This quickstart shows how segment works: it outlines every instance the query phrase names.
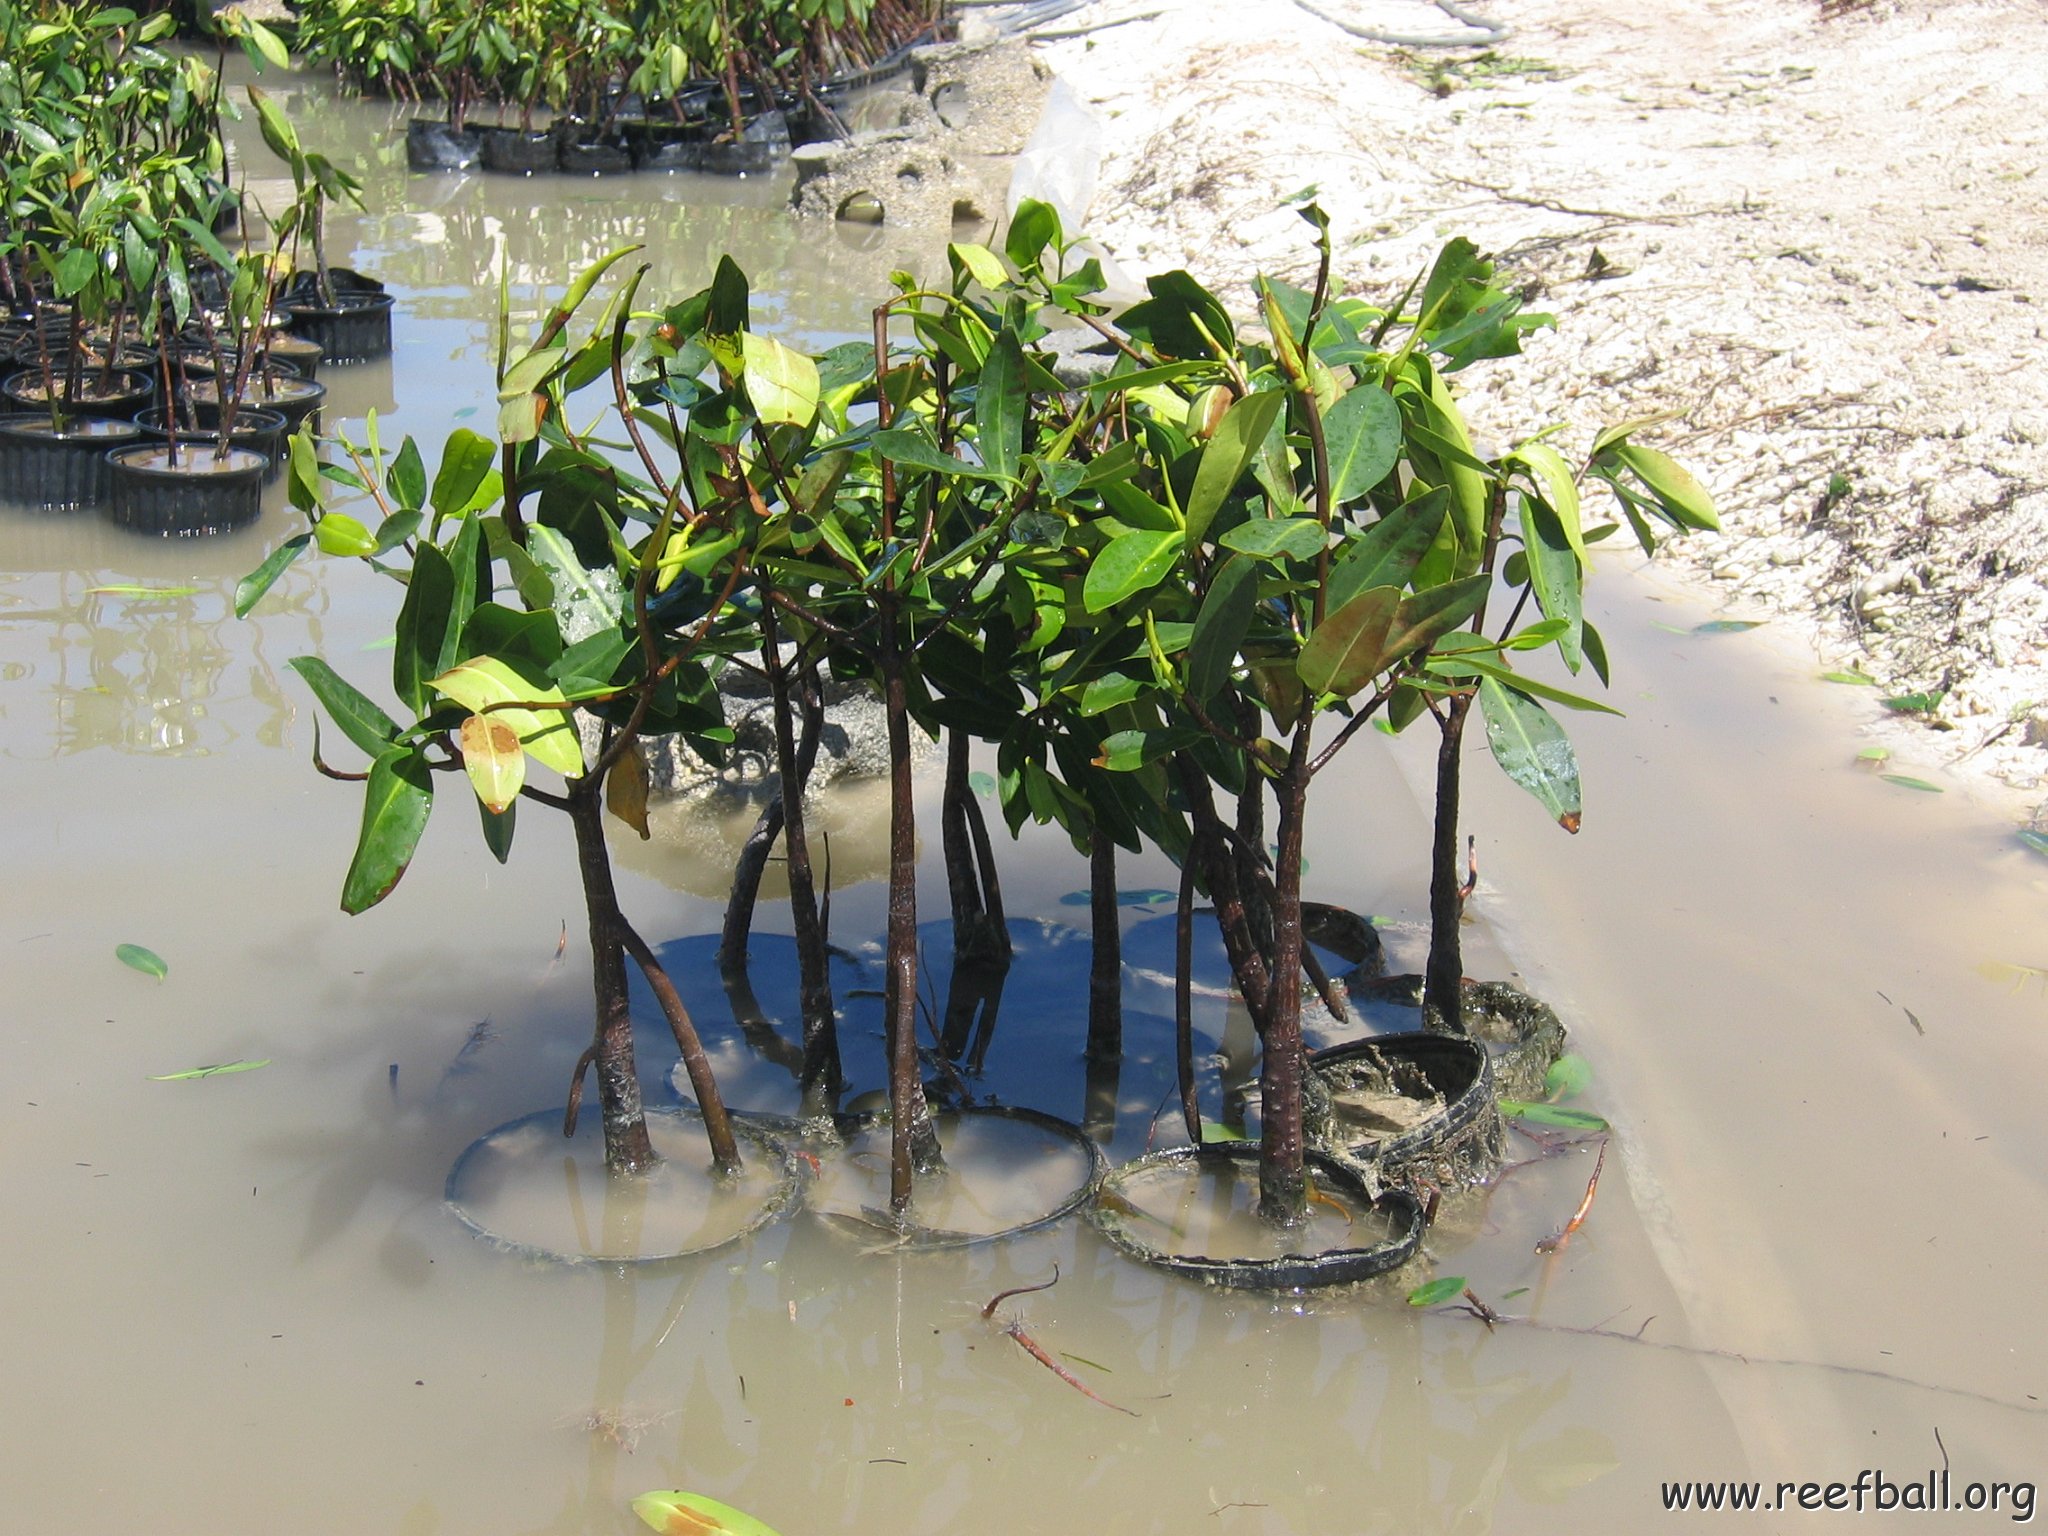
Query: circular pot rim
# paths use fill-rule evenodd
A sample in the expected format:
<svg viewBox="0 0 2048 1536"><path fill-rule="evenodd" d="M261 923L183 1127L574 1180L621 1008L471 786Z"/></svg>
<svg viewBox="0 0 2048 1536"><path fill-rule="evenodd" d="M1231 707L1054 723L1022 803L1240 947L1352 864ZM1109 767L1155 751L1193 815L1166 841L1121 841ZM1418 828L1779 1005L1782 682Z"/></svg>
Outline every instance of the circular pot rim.
<svg viewBox="0 0 2048 1536"><path fill-rule="evenodd" d="M1352 1159L1387 1169L1444 1142L1467 1128L1496 1104L1490 1053L1477 1039L1411 1029L1365 1036L1310 1053L1308 1068L1327 1080L1330 1071L1363 1056L1387 1054L1415 1065L1438 1087L1444 1102L1441 1109L1416 1126L1385 1138L1333 1148ZM1436 1084L1436 1073L1447 1065L1464 1073L1462 1081L1449 1090Z"/></svg>
<svg viewBox="0 0 2048 1536"><path fill-rule="evenodd" d="M1376 1198L1362 1175L1331 1154L1310 1147L1305 1159L1317 1175L1396 1220L1396 1232L1388 1241L1363 1248L1332 1249L1315 1255L1288 1254L1268 1259L1221 1259L1206 1255L1177 1253L1136 1245L1104 1212L1100 1197L1135 1172L1183 1163L1254 1162L1261 1153L1257 1141L1170 1148L1152 1152L1109 1171L1087 1213L1096 1230L1124 1254L1156 1267L1232 1289L1301 1290L1356 1283L1397 1269L1417 1252L1428 1224L1420 1201L1410 1192L1395 1187L1382 1190Z"/></svg>
<svg viewBox="0 0 2048 1536"><path fill-rule="evenodd" d="M702 1246L662 1253L621 1256L571 1254L492 1231L465 1208L458 1197L458 1181L469 1163L492 1138L536 1124L561 1125L565 1111L559 1108L531 1112L493 1127L468 1144L452 1163L443 1185L443 1204L465 1228L497 1249L517 1256L565 1265L601 1264L650 1264L676 1261L711 1253L753 1235L784 1214L802 1205L802 1185L797 1154L782 1141L761 1127L733 1118L734 1133L754 1143L759 1151L779 1165L781 1176L774 1190L749 1219L726 1237ZM693 1106L645 1108L647 1117L701 1122L702 1116Z"/></svg>

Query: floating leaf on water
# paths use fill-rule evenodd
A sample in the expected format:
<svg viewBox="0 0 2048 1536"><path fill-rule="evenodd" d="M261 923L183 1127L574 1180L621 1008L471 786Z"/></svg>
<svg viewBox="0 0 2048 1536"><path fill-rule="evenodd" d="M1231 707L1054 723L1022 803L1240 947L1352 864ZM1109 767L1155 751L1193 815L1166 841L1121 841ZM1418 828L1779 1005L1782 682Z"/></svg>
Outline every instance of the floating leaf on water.
<svg viewBox="0 0 2048 1536"><path fill-rule="evenodd" d="M1592 1077L1590 1064L1578 1053L1566 1053L1553 1063L1546 1074L1545 1085L1546 1098L1553 1103L1577 1097L1584 1092Z"/></svg>
<svg viewBox="0 0 2048 1536"><path fill-rule="evenodd" d="M1680 635L1688 635L1695 632L1683 626L1670 624L1660 621L1652 621L1653 627L1663 630L1669 633Z"/></svg>
<svg viewBox="0 0 2048 1536"><path fill-rule="evenodd" d="M1768 621L1724 619L1704 622L1694 627L1693 634L1707 634L1743 632L1765 625Z"/></svg>
<svg viewBox="0 0 2048 1536"><path fill-rule="evenodd" d="M1862 749L1858 754L1858 760L1876 763L1888 760L1891 754L1889 749L1881 746L1873 746Z"/></svg>
<svg viewBox="0 0 2048 1536"><path fill-rule="evenodd" d="M1945 695L1945 689L1928 692L1914 692L1884 698L1881 702L1885 708L1897 713L1930 713L1936 709Z"/></svg>
<svg viewBox="0 0 2048 1536"><path fill-rule="evenodd" d="M1200 1122L1203 1144L1242 1142L1248 1139L1244 1133L1223 1124L1205 1119Z"/></svg>
<svg viewBox="0 0 2048 1536"><path fill-rule="evenodd" d="M1443 1276L1421 1285L1408 1294L1407 1303L1414 1307L1428 1307L1455 1299L1461 1295L1467 1286L1467 1279L1462 1276Z"/></svg>
<svg viewBox="0 0 2048 1536"><path fill-rule="evenodd" d="M116 958L125 965L159 980L165 979L168 970L167 963L153 951L143 946L123 942L115 948Z"/></svg>
<svg viewBox="0 0 2048 1536"><path fill-rule="evenodd" d="M1499 1300L1508 1301L1528 1294L1530 1287L1524 1286L1513 1289L1502 1294Z"/></svg>
<svg viewBox="0 0 2048 1536"><path fill-rule="evenodd" d="M1504 1115L1550 1126L1589 1131L1604 1131L1610 1129L1609 1123L1601 1117L1587 1112L1549 1104L1503 1099L1498 1104Z"/></svg>
<svg viewBox="0 0 2048 1536"><path fill-rule="evenodd" d="M1926 780L1903 774L1890 773L1879 775L1884 781L1919 791L1933 793L1943 793L1942 787Z"/></svg>
<svg viewBox="0 0 2048 1536"><path fill-rule="evenodd" d="M632 1509L649 1527L668 1536L777 1536L776 1532L759 1520L728 1505L701 1495L677 1491L645 1493L632 1501Z"/></svg>
<svg viewBox="0 0 2048 1536"><path fill-rule="evenodd" d="M89 594L147 598L180 597L194 595L202 591L201 587L193 585L161 587L136 584L107 584L87 588Z"/></svg>
<svg viewBox="0 0 2048 1536"><path fill-rule="evenodd" d="M271 1060L266 1058L257 1060L239 1060L227 1063L204 1066L175 1073L153 1076L149 1080L162 1082L190 1080L250 1071L266 1067L271 1064Z"/></svg>
<svg viewBox="0 0 2048 1536"><path fill-rule="evenodd" d="M1820 674L1821 680L1840 684L1864 686L1877 686L1877 679L1857 669L1831 671Z"/></svg>
<svg viewBox="0 0 2048 1536"><path fill-rule="evenodd" d="M1172 904L1178 899L1175 892L1157 888L1119 890L1116 894L1117 905L1150 908ZM1067 892L1060 897L1060 904L1070 906L1089 906L1092 900L1092 894L1086 889Z"/></svg>
<svg viewBox="0 0 2048 1536"><path fill-rule="evenodd" d="M2000 982L2010 982L2010 992L2016 995L2030 980L2042 983L2044 991L2048 991L2048 969L2014 962L1988 961L1978 967L1979 972L1989 979Z"/></svg>
<svg viewBox="0 0 2048 1536"><path fill-rule="evenodd" d="M2022 829L2016 833L2018 840L2024 845L2038 854L2048 857L2048 834L2030 829Z"/></svg>

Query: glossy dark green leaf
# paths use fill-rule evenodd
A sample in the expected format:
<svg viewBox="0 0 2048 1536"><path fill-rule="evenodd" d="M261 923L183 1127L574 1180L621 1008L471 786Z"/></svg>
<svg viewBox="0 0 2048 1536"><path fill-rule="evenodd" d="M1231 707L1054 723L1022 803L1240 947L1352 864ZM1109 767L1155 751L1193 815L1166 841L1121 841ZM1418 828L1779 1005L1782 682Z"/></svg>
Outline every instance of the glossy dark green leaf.
<svg viewBox="0 0 2048 1536"><path fill-rule="evenodd" d="M427 485L423 462L416 443L408 434L404 439L387 476L387 485L402 509L417 511L426 505Z"/></svg>
<svg viewBox="0 0 2048 1536"><path fill-rule="evenodd" d="M1190 549L1200 543L1216 513L1252 463L1284 407L1285 395L1276 390L1244 396L1229 407L1211 439L1203 448L1186 508L1186 538Z"/></svg>
<svg viewBox="0 0 2048 1536"><path fill-rule="evenodd" d="M1083 583L1083 604L1089 613L1101 613L1138 592L1156 585L1173 566L1181 550L1181 536L1174 532L1139 529L1119 535L1094 556Z"/></svg>
<svg viewBox="0 0 2048 1536"><path fill-rule="evenodd" d="M1381 585L1362 591L1326 616L1302 648L1296 663L1297 676L1314 692L1348 698L1368 685L1383 670L1387 656L1386 641L1402 599L1399 589Z"/></svg>
<svg viewBox="0 0 2048 1536"><path fill-rule="evenodd" d="M1216 540L1220 546L1259 559L1289 558L1299 560L1312 560L1325 545L1326 537L1320 523L1309 517L1261 517L1255 516L1229 529Z"/></svg>
<svg viewBox="0 0 2048 1536"><path fill-rule="evenodd" d="M1408 1294L1407 1303L1414 1307L1429 1307L1456 1300L1461 1297L1468 1284L1465 1276L1441 1276L1417 1287Z"/></svg>
<svg viewBox="0 0 2048 1536"><path fill-rule="evenodd" d="M1483 677L1495 679L1518 691L1548 702L1583 711L1620 715L1622 711L1592 699L1573 694L1518 672L1496 656L1462 649L1451 649L1459 637L1452 635L1425 664L1425 670L1434 676L1470 681Z"/></svg>
<svg viewBox="0 0 2048 1536"><path fill-rule="evenodd" d="M728 256L721 255L709 291L709 304L705 321L705 331L712 336L729 336L747 329L750 292L748 280L742 269Z"/></svg>
<svg viewBox="0 0 2048 1536"><path fill-rule="evenodd" d="M452 630L460 629L453 621L454 578L449 559L439 547L424 543L417 548L404 600L397 617L393 670L394 690L400 700L420 716L427 712L430 695L428 682L446 669L439 663Z"/></svg>
<svg viewBox="0 0 2048 1536"><path fill-rule="evenodd" d="M1491 585L1491 578L1482 574L1418 591L1402 599L1386 637L1387 664L1434 643L1437 639L1469 621L1484 603Z"/></svg>
<svg viewBox="0 0 2048 1536"><path fill-rule="evenodd" d="M1581 801L1579 771L1574 750L1564 731L1539 703L1491 678L1480 681L1478 695L1491 751L1508 778L1536 798L1550 816L1569 833L1577 833L1581 824Z"/></svg>
<svg viewBox="0 0 2048 1536"><path fill-rule="evenodd" d="M1004 253L1019 272L1028 276L1038 269L1047 246L1060 238L1062 232L1058 214L1050 204L1026 197L1019 203L1006 236Z"/></svg>
<svg viewBox="0 0 2048 1536"><path fill-rule="evenodd" d="M342 678L321 658L300 655L287 663L310 687L318 700L345 735L361 750L373 758L385 752L399 733L399 727L380 707Z"/></svg>
<svg viewBox="0 0 2048 1536"><path fill-rule="evenodd" d="M246 617L282 574L304 551L312 541L311 534L299 534L281 544L252 572L238 583L235 591L233 611L238 618Z"/></svg>
<svg viewBox="0 0 2048 1536"><path fill-rule="evenodd" d="M1330 467L1332 494L1337 505L1352 503L1381 483L1398 463L1402 446L1401 414L1391 395L1376 385L1360 385L1349 390L1323 415L1323 430Z"/></svg>
<svg viewBox="0 0 2048 1536"><path fill-rule="evenodd" d="M1194 625L1187 654L1186 672L1188 692L1197 702L1206 702L1222 689L1229 677L1254 614L1258 590L1257 563L1242 556L1233 556L1216 567Z"/></svg>
<svg viewBox="0 0 2048 1536"><path fill-rule="evenodd" d="M1576 674L1582 663L1583 607L1583 570L1556 511L1531 493L1521 497L1519 513L1530 585L1544 614L1563 621L1565 628L1556 641L1567 667Z"/></svg>
<svg viewBox="0 0 2048 1536"><path fill-rule="evenodd" d="M165 979L168 971L167 963L153 951L143 946L127 943L116 945L115 956L122 964L159 980Z"/></svg>
<svg viewBox="0 0 2048 1536"><path fill-rule="evenodd" d="M1349 541L1331 571L1327 605L1333 609L1342 606L1368 587L1405 587L1443 527L1450 494L1441 487L1400 506Z"/></svg>
<svg viewBox="0 0 2048 1536"><path fill-rule="evenodd" d="M397 747L384 752L371 764L357 846L344 882L341 904L344 911L355 915L381 902L397 884L409 864L430 813L432 801L431 775L422 752L416 747Z"/></svg>
<svg viewBox="0 0 2048 1536"><path fill-rule="evenodd" d="M1235 342L1235 330L1222 303L1187 272L1178 269L1146 278L1150 298L1124 311L1119 322L1127 334L1148 344L1165 357L1176 359L1213 359L1230 351Z"/></svg>
<svg viewBox="0 0 2048 1536"><path fill-rule="evenodd" d="M894 463L932 470L948 475L999 482L1015 479L983 465L972 464L946 453L919 431L906 428L892 428L875 433L872 440L876 452Z"/></svg>
<svg viewBox="0 0 2048 1536"><path fill-rule="evenodd" d="M975 406L976 444L985 466L1008 479L1018 476L1022 453L1024 424L1029 407L1025 361L1015 331L1006 327L996 338L981 369L978 381Z"/></svg>
<svg viewBox="0 0 2048 1536"><path fill-rule="evenodd" d="M482 832L487 848L501 865L508 861L515 834L518 802L509 803L502 812L494 812L480 800L477 800Z"/></svg>
<svg viewBox="0 0 2048 1536"><path fill-rule="evenodd" d="M1117 672L1111 672L1090 680L1084 687L1078 708L1081 718L1091 718L1131 701L1151 686L1146 680Z"/></svg>

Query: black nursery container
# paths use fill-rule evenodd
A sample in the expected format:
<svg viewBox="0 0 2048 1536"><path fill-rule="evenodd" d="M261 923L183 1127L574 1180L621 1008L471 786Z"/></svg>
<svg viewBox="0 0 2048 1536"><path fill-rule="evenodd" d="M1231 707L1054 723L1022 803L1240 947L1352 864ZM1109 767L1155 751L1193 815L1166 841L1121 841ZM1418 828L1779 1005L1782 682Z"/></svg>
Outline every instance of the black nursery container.
<svg viewBox="0 0 2048 1536"><path fill-rule="evenodd" d="M112 475L108 510L113 523L144 533L168 537L194 537L229 531L255 521L261 512L261 488L270 463L266 454L234 446L217 456L211 444L185 446L179 453L179 464L172 466L168 444L147 443L114 450L105 455Z"/></svg>
<svg viewBox="0 0 2048 1536"><path fill-rule="evenodd" d="M47 511L66 511L99 506L109 498L111 479L106 456L109 450L138 441L141 430L132 422L99 418L72 418L61 433L53 430L48 412L0 415L0 499Z"/></svg>

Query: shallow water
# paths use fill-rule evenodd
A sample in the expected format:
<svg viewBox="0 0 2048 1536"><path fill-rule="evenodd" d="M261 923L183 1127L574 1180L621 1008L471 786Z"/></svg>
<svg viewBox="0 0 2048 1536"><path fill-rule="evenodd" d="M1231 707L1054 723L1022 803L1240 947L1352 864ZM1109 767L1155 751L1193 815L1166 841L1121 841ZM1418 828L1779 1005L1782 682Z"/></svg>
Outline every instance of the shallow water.
<svg viewBox="0 0 2048 1536"><path fill-rule="evenodd" d="M1492 1196L1449 1206L1429 1242L1438 1267L1536 1328L1412 1310L1395 1286L1304 1298L1220 1294L1131 1263L1077 1221L994 1246L907 1253L801 1215L698 1259L641 1268L533 1263L479 1241L442 1204L445 1174L475 1136L560 1101L590 1016L568 831L534 815L504 869L482 850L465 806L443 806L401 891L361 919L334 910L358 802L310 769L313 705L283 663L309 651L375 689L388 595L352 563L306 562L245 622L230 616L233 582L297 527L278 501L245 533L173 544L0 509L0 828L13 876L0 891L1 1230L0 1467L7 1530L628 1533L632 1495L673 1485L726 1498L784 1531L1035 1532L1077 1525L1273 1534L1648 1529L1665 1478L1924 1476L1938 1425L1961 1480L2039 1474L2048 1347L2030 1314L2048 1258L2047 996L2015 963L2038 964L2048 869L1987 809L1882 783L1854 764L1858 707L1769 635L1671 635L1713 615L1691 597L1614 570L1601 601L1627 721L1573 720L1587 775L1586 832L1569 841L1472 751L1470 822L1482 844L1469 969L1524 976L1563 1010L1618 1131L1587 1226L1551 1257L1532 1251L1576 1209L1592 1166L1589 1146L1517 1168ZM336 244L401 292L398 357L334 374L330 427L379 411L428 446L492 401L485 346L500 259L529 311L548 272L646 238L665 293L705 280L720 245L736 246L770 313L812 344L858 334L891 258L785 222L773 183L426 181L384 162L369 177L376 216L338 222ZM999 998L949 998L942 937L927 936L933 1023L976 1090L1079 1122L1118 1160L1171 1133L1170 928L1151 902L1132 903L1124 1063L1086 1067L1085 865L1059 837L1000 850L1020 954ZM764 904L750 1009L708 967L731 842L682 826L618 848L625 905L676 970L734 1103L788 1113L791 996L780 911ZM1421 966L1425 840L1415 792L1431 744L1366 737L1326 782L1309 840L1311 893L1380 916L1397 971ZM842 798L832 922L854 1094L880 1088L875 804ZM1208 992L1196 997L1205 1112L1227 1122L1250 1063L1241 1017ZM672 1103L660 1017L639 998L649 1098ZM375 143L390 113L343 105L312 114L352 145ZM1000 1331L1009 1319L1128 1417L1075 1392ZM116 943L146 943L170 963L161 983L114 962ZM263 1058L261 1070L168 1083L153 1075ZM1135 894L1173 882L1151 858L1119 871ZM978 1315L992 1294L1050 1278L1059 1285ZM925 916L944 911L929 838Z"/></svg>

